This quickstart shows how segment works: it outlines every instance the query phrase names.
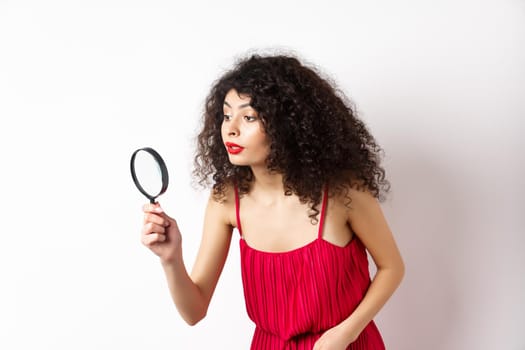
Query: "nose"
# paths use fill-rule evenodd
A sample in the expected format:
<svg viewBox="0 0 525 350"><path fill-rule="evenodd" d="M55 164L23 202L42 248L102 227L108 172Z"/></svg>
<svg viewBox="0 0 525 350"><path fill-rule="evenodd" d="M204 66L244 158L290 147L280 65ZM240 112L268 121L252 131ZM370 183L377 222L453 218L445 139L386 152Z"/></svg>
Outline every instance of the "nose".
<svg viewBox="0 0 525 350"><path fill-rule="evenodd" d="M238 121L236 120L239 118L231 118L227 124L227 132L228 136L239 136L240 132L238 125Z"/></svg>

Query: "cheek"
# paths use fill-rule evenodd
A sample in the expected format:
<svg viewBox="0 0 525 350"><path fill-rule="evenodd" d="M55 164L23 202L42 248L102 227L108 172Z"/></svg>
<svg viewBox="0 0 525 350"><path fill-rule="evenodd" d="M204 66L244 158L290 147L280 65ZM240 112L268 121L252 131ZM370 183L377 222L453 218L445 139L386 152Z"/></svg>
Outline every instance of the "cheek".
<svg viewBox="0 0 525 350"><path fill-rule="evenodd" d="M269 145L269 141L267 136L265 132L263 130L259 129L258 129L253 132L252 136L254 140L260 146L265 146Z"/></svg>
<svg viewBox="0 0 525 350"><path fill-rule="evenodd" d="M269 144L269 139L262 124L260 122L259 124L256 132L257 134L257 136L260 142L261 143L265 144Z"/></svg>
<svg viewBox="0 0 525 350"><path fill-rule="evenodd" d="M261 153L264 154L264 157L268 157L270 153L270 141L266 134L263 134L260 139L260 142L259 142Z"/></svg>

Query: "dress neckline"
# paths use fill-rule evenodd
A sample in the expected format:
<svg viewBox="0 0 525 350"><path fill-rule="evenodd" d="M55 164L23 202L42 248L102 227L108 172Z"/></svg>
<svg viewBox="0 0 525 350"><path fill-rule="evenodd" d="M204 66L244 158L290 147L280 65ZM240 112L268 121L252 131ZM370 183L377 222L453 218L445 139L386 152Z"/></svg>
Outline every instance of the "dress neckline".
<svg viewBox="0 0 525 350"><path fill-rule="evenodd" d="M326 214L326 207L328 204L328 185L325 185L323 192L323 198L321 206L321 211L319 217L319 223L317 231L317 237L318 238L305 245L310 245L316 241L323 238L323 232L324 222ZM241 237L244 241L244 236L242 232L241 219L240 211L241 205L239 195L239 191L236 184L233 187L235 198L235 219L237 222L237 229ZM301 248L301 247L297 248L294 248L289 251L292 251ZM263 249L259 251L264 252ZM251 248L257 250L259 249Z"/></svg>
<svg viewBox="0 0 525 350"><path fill-rule="evenodd" d="M354 245L357 238L354 234L350 240L344 246L340 246L325 240L321 237L318 237L312 241L302 246L288 250L284 251L267 251L252 247L247 243L245 239L241 236L239 240L241 246L243 246L247 249L256 253L263 255L275 256L284 255L292 255L298 253L302 251L310 248L318 244L324 244L335 249L345 250Z"/></svg>

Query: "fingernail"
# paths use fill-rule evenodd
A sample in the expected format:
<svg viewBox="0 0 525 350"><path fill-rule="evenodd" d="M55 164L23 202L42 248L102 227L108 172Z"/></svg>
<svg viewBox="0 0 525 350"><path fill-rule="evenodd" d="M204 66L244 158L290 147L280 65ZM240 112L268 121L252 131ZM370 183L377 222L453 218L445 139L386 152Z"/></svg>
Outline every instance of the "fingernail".
<svg viewBox="0 0 525 350"><path fill-rule="evenodd" d="M156 207L155 206L154 211L158 213L162 213L163 211L161 207Z"/></svg>

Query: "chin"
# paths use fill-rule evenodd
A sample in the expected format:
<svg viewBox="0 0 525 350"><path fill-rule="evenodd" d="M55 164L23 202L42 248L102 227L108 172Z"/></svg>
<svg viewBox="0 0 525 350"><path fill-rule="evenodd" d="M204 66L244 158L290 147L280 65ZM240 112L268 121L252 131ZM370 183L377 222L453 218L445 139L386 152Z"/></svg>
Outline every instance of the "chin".
<svg viewBox="0 0 525 350"><path fill-rule="evenodd" d="M238 166L246 166L249 164L242 163L244 162L232 161L230 159L230 163L233 165Z"/></svg>
<svg viewBox="0 0 525 350"><path fill-rule="evenodd" d="M265 164L265 160L260 160L258 159L254 161L254 159L249 157L234 155L229 154L229 160L231 164L238 166L251 166L249 167L257 166L255 167L260 166Z"/></svg>
<svg viewBox="0 0 525 350"><path fill-rule="evenodd" d="M231 164L238 166L249 166L250 164L244 160L240 159L237 157L235 157L229 156L229 160Z"/></svg>

